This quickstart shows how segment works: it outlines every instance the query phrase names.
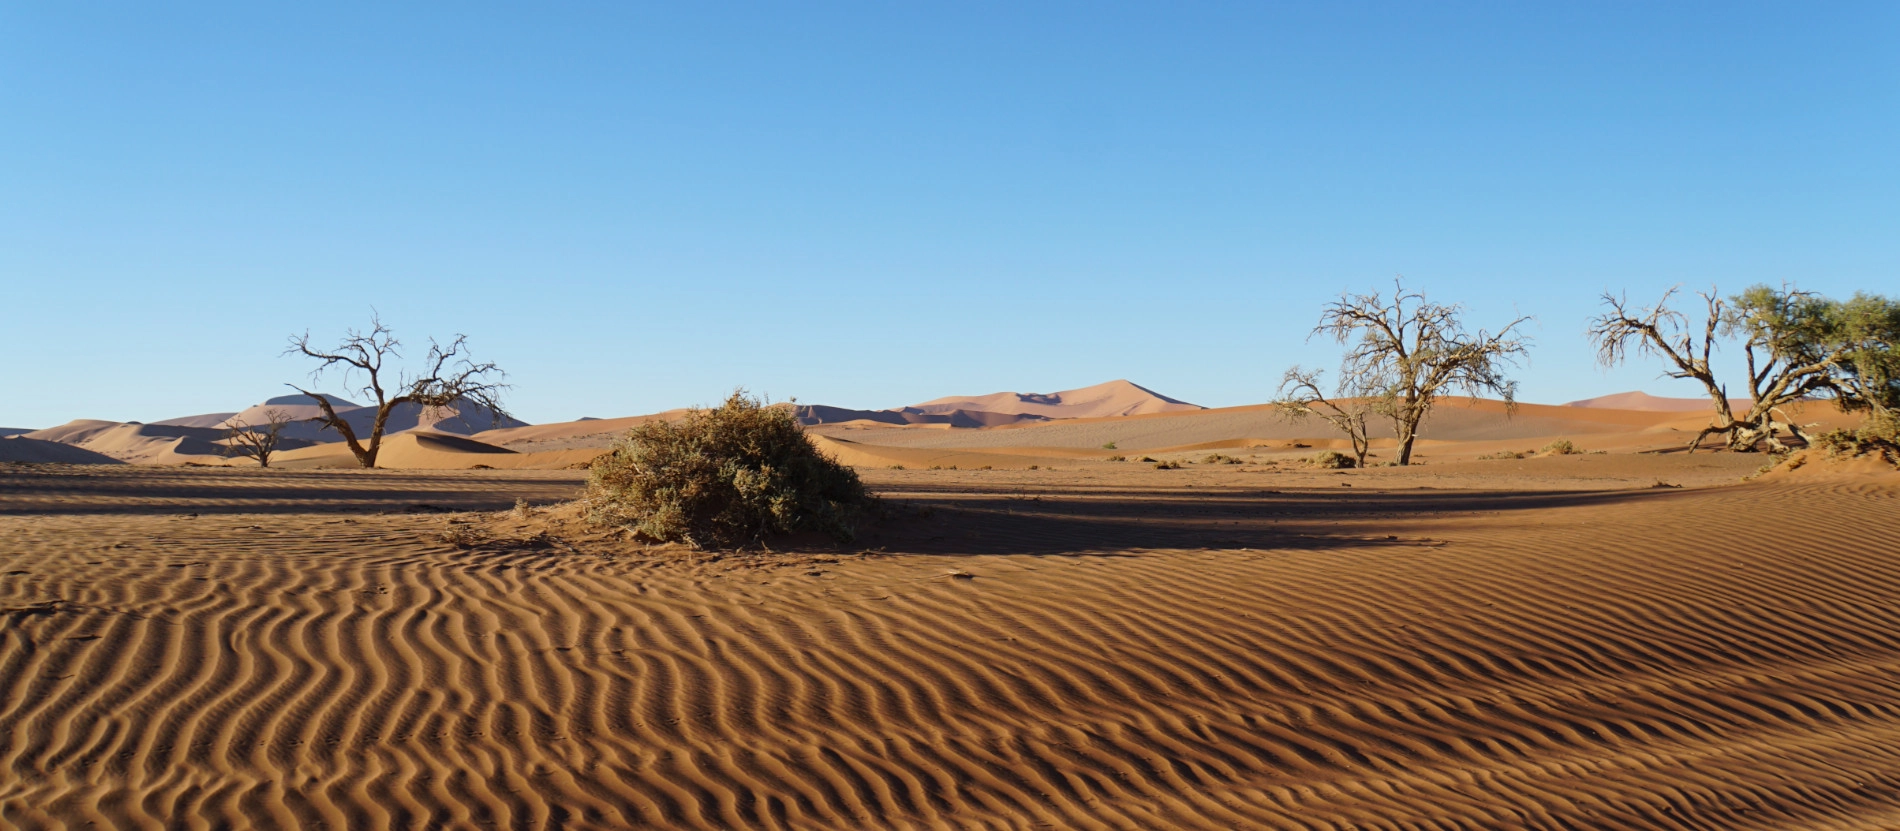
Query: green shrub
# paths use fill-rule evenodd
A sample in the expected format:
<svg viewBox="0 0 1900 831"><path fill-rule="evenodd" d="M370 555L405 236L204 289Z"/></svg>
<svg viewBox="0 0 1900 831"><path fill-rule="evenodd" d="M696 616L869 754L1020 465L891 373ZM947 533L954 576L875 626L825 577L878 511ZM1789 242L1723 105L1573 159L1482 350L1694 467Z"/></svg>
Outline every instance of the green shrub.
<svg viewBox="0 0 1900 831"><path fill-rule="evenodd" d="M1115 441L1111 441L1102 445L1102 449L1114 450L1118 448Z"/></svg>
<svg viewBox="0 0 1900 831"><path fill-rule="evenodd" d="M1816 437L1815 445L1831 456L1855 456L1867 453L1878 453L1889 456L1900 449L1900 416L1888 413L1877 413L1868 417L1859 428L1854 430L1840 429L1829 431Z"/></svg>
<svg viewBox="0 0 1900 831"><path fill-rule="evenodd" d="M1309 465L1324 469L1349 469L1356 467L1356 462L1353 457L1331 450L1323 450L1309 459Z"/></svg>
<svg viewBox="0 0 1900 831"><path fill-rule="evenodd" d="M594 522L623 527L646 539L687 543L697 548L740 545L777 534L820 531L844 542L853 538L856 522L876 504L854 471L819 452L788 409L769 407L740 389L717 408L692 410L676 424L655 420L634 428L593 465L587 492Z"/></svg>

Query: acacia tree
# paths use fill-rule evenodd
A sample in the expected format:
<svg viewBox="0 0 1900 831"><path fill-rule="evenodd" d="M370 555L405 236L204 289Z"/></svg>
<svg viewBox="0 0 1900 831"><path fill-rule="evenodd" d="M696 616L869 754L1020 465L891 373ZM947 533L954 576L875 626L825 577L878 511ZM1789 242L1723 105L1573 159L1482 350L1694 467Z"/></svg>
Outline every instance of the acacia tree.
<svg viewBox="0 0 1900 831"><path fill-rule="evenodd" d="M350 329L337 347L329 351L312 347L309 333L291 336L285 354L299 354L321 362L310 375L315 381L327 370L340 367L346 384L360 373L365 380L355 393L374 400L376 409L366 443L359 438L353 426L339 414L327 396L288 384L318 402L323 414L311 419L341 433L361 467L374 468L390 413L400 405L413 403L431 411L455 404L483 409L498 418L507 415L499 397L509 387L499 382L506 374L493 362L477 363L468 358L466 336L458 334L446 346L432 339L420 373L399 372L393 384L384 387L385 360L402 357L400 343L375 314L369 332Z"/></svg>
<svg viewBox="0 0 1900 831"><path fill-rule="evenodd" d="M283 431L294 419L290 414L272 407L263 413L264 422L252 424L235 416L225 422L225 448L227 454L255 458L263 469L270 467L270 459L280 445Z"/></svg>
<svg viewBox="0 0 1900 831"><path fill-rule="evenodd" d="M1274 403L1282 415L1295 420L1316 416L1328 422L1349 437L1357 466L1364 469L1370 446L1368 419L1374 412L1374 408L1365 390L1349 390L1342 381L1334 399L1328 399L1318 386L1320 371L1308 371L1296 366L1286 372Z"/></svg>
<svg viewBox="0 0 1900 831"><path fill-rule="evenodd" d="M1399 465L1409 465L1419 430L1441 395L1457 390L1474 398L1487 392L1502 398L1509 412L1515 409L1516 383L1504 377L1504 371L1527 353L1529 340L1517 330L1532 318L1520 316L1495 333L1483 330L1467 334L1461 320L1462 306L1433 303L1421 293L1407 290L1397 281L1390 301L1380 294L1345 294L1322 310L1321 321L1311 335L1328 335L1350 348L1342 361L1341 387L1363 392L1374 412L1391 419L1397 437Z"/></svg>
<svg viewBox="0 0 1900 831"><path fill-rule="evenodd" d="M1665 376L1700 382L1711 401L1714 418L1688 445L1691 453L1710 435L1723 435L1729 451L1750 451L1765 443L1774 452L1788 449L1776 435L1778 428L1805 442L1810 439L1786 409L1812 399L1833 399L1847 410L1871 410L1877 417L1889 417L1900 393L1895 384L1893 345L1900 330L1900 303L1860 293L1848 302L1833 301L1812 292L1758 285L1725 300L1713 291L1700 293L1706 313L1698 325L1670 304L1679 289L1671 288L1652 306L1633 310L1624 296L1603 295L1607 311L1593 320L1589 332L1603 366L1622 364L1632 352L1661 357L1675 368ZM1739 412L1714 374L1710 360L1719 340L1741 338L1747 369L1747 406Z"/></svg>

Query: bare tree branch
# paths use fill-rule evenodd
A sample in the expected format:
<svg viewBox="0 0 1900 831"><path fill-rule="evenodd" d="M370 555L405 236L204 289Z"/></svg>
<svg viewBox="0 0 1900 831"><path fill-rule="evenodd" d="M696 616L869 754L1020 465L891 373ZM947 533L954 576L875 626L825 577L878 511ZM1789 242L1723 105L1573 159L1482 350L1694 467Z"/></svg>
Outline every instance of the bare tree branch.
<svg viewBox="0 0 1900 831"><path fill-rule="evenodd" d="M425 368L418 376L400 372L394 385L394 397L384 385L385 360L402 357L400 342L375 313L369 331L349 330L341 343L331 351L312 347L309 332L291 337L284 354L297 354L320 361L310 376L317 381L327 369L340 368L346 386L353 375L361 374L365 380L355 393L374 400L376 409L366 442L360 439L352 425L337 411L328 396L289 385L316 400L324 413L314 420L339 432L362 467L374 467L390 416L396 407L406 404L420 405L426 412L435 413L445 408L469 406L501 419L507 415L501 398L509 386L499 382L506 374L493 362L474 363L468 356L466 336L458 334L445 346L430 338L430 349L423 361Z"/></svg>
<svg viewBox="0 0 1900 831"><path fill-rule="evenodd" d="M1506 378L1503 371L1528 352L1529 339L1517 331L1532 318L1520 316L1495 333L1484 330L1468 335L1462 327L1460 306L1431 303L1422 293L1406 290L1401 280L1395 280L1395 290L1389 303L1380 293L1343 295L1324 309L1312 336L1326 335L1349 348L1341 363L1342 388L1356 389L1375 401L1374 410L1392 420L1399 441L1398 464L1409 465L1420 427L1441 395L1457 390L1473 397L1488 393L1502 397L1508 409L1514 409L1516 384Z"/></svg>
<svg viewBox="0 0 1900 831"><path fill-rule="evenodd" d="M1368 419L1375 411L1366 398L1361 397L1338 400L1328 399L1318 387L1319 371L1307 371L1296 365L1285 373L1274 404L1283 416L1293 420L1317 416L1348 436L1358 468L1365 467L1370 447Z"/></svg>
<svg viewBox="0 0 1900 831"><path fill-rule="evenodd" d="M1708 435L1724 435L1728 450L1751 450L1764 443L1772 450L1787 450L1776 434L1778 428L1805 441L1801 426L1786 414L1786 409L1812 399L1835 399L1845 407L1870 406L1867 391L1857 385L1856 357L1889 348L1895 326L1884 326L1878 321L1900 317L1891 301L1863 296L1844 304L1785 285L1779 289L1759 285L1725 300L1712 291L1701 293L1707 314L1697 332L1686 316L1672 309L1673 287L1654 306L1632 311L1623 297L1604 294L1605 312L1593 320L1589 332L1604 367L1624 363L1631 353L1662 357L1672 368L1665 376L1699 382L1711 400L1712 421L1689 445L1692 453ZM1719 339L1741 337L1749 398L1746 410L1739 415L1713 371L1711 357Z"/></svg>
<svg viewBox="0 0 1900 831"><path fill-rule="evenodd" d="M226 455L239 455L255 459L263 468L267 468L281 441L284 429L295 420L291 415L281 410L270 408L263 413L264 421L258 424L252 424L235 416L225 423L225 439L224 444Z"/></svg>

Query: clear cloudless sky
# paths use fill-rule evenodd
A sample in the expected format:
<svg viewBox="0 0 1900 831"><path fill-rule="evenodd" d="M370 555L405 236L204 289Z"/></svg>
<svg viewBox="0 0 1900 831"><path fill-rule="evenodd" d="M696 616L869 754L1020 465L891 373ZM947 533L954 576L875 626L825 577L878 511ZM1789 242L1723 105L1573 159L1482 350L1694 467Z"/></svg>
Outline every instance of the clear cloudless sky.
<svg viewBox="0 0 1900 831"><path fill-rule="evenodd" d="M278 354L293 331L332 340L376 310L412 345L459 331L512 374L514 408L530 422L625 415L714 401L734 387L836 406L891 407L949 394L1059 390L1121 377L1205 406L1261 403L1294 362L1332 367L1339 348L1306 336L1327 299L1404 278L1436 299L1463 303L1474 326L1535 315L1521 398L1552 403L1627 389L1694 396L1651 362L1608 371L1595 367L1583 330L1605 288L1647 301L1665 289L1789 282L1834 295L1900 289L1900 3L542 3L84 3L0 4L0 426L45 427L77 417L143 421L247 406L304 379L308 364Z"/></svg>

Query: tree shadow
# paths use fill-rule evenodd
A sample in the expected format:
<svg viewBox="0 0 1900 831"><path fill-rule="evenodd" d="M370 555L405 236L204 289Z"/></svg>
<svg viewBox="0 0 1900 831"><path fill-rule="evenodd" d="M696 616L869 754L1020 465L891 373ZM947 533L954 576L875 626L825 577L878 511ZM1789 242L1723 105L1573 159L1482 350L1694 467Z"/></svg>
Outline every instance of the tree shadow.
<svg viewBox="0 0 1900 831"><path fill-rule="evenodd" d="M1414 532L1423 522L1461 515L1636 504L1683 497L1685 491L1673 489L1527 492L1409 492L1351 493L1326 490L1247 489L1202 493L1186 490L1101 491L1041 488L1034 493L981 492L925 486L886 496L892 514L867 532L861 543L884 550L944 555L1043 554L1102 554L1147 549L1252 549L1309 550L1348 547L1436 547L1446 543Z"/></svg>
<svg viewBox="0 0 1900 831"><path fill-rule="evenodd" d="M310 471L72 466L10 466L0 469L0 515L181 514L383 513L498 510L511 507L519 497L541 504L575 497L579 480L492 472L476 475L399 471Z"/></svg>

